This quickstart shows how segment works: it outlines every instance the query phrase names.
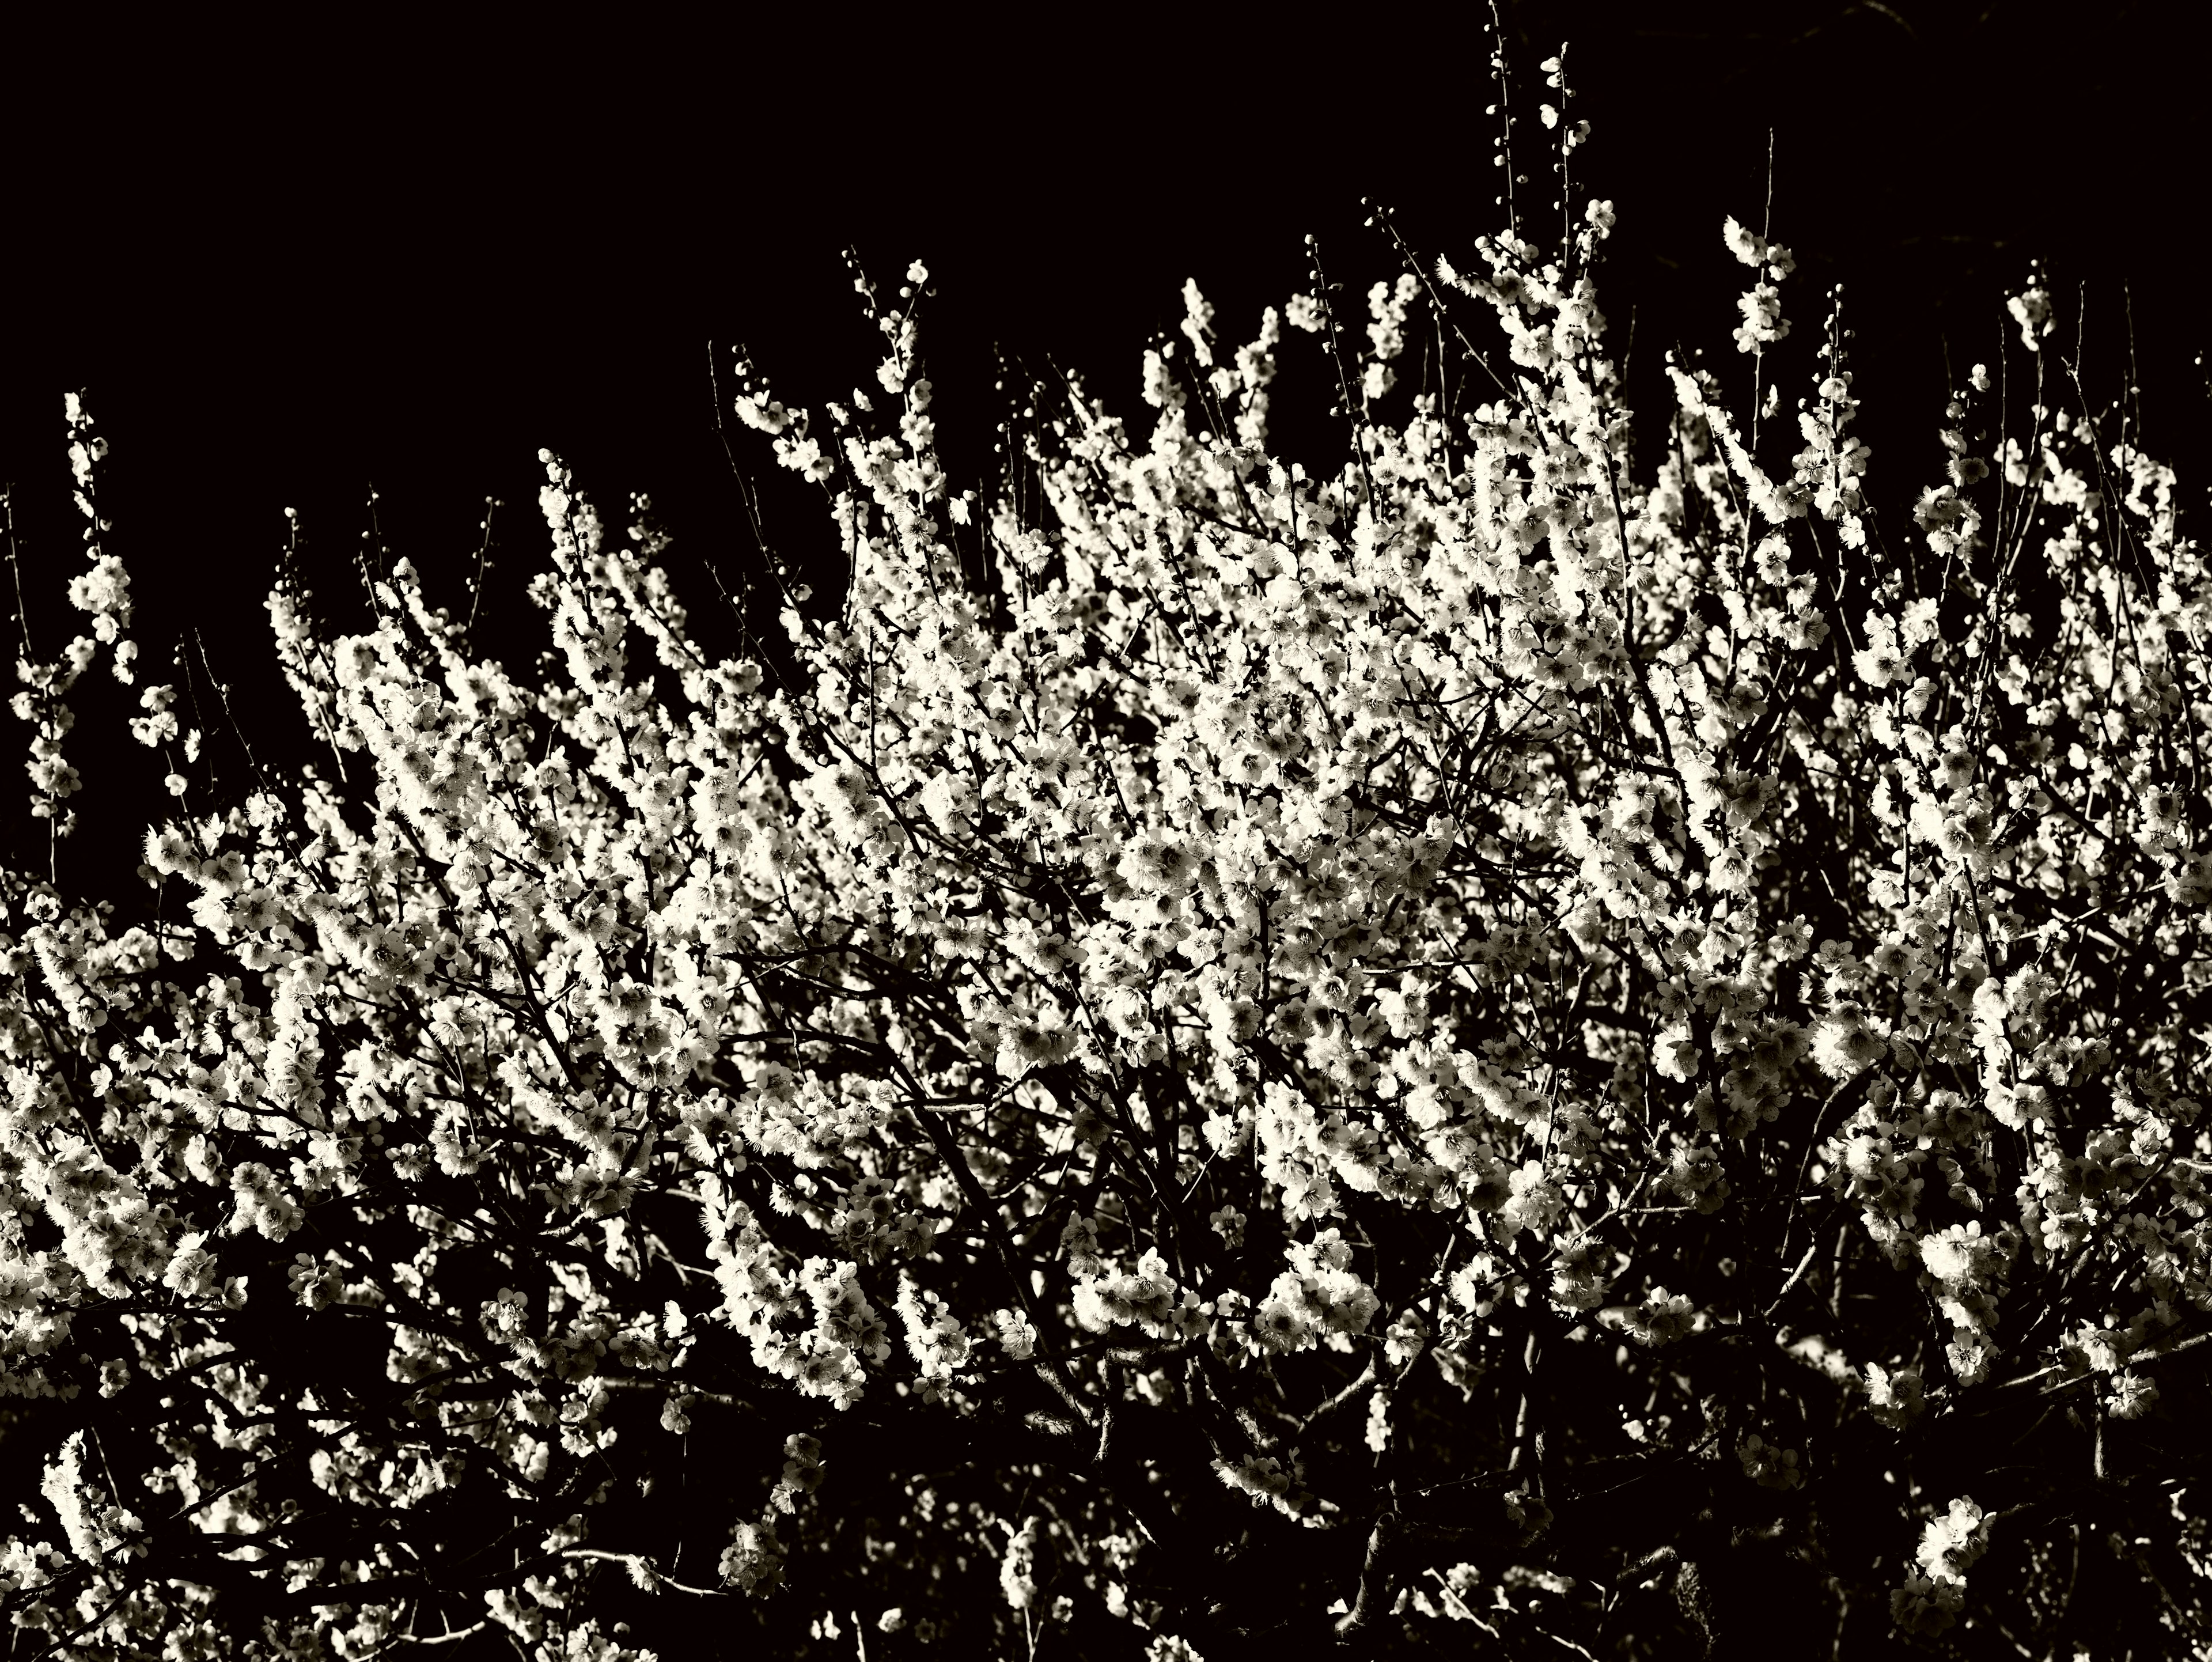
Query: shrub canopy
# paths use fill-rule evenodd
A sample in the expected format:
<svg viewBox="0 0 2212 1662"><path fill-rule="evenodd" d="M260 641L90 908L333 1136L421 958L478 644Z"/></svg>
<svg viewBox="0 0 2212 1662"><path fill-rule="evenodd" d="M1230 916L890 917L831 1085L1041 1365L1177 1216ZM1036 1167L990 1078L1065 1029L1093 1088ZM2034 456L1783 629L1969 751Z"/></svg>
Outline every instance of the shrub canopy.
<svg viewBox="0 0 2212 1662"><path fill-rule="evenodd" d="M927 271L869 309L888 341L877 395L811 418L744 363L735 412L827 496L850 576L833 607L787 594L788 647L722 658L696 644L645 514L614 536L557 458L545 456L551 566L532 587L557 649L534 682L475 657L405 562L374 587L375 627L334 637L289 579L268 597L278 654L331 764L147 835L148 919L10 872L0 972L0 1367L22 1517L0 1557L15 1654L367 1658L459 1635L456 1656L698 1654L757 1625L789 1656L945 1643L966 1654L1190 1657L1339 1639L1377 1655L1480 1631L1601 1655L1872 1645L1893 1629L1939 1652L2204 1646L2200 1339L2212 1304L2200 1111L2212 802L2199 774L2212 595L2161 467L2057 356L2040 285L2014 300L2021 350L1954 389L1937 479L1893 521L1869 506L1841 313L1784 350L1787 251L1735 225L1753 417L1684 362L1662 449L1636 456L1594 286L1609 204L1547 249L1514 232L1372 287L1362 320L1322 279L1232 352L1194 284L1181 337L1146 354L1144 432L1070 380L1032 391L997 499L955 493L937 465L916 320ZM70 400L94 636L23 674L36 808L64 823L66 694L101 654L129 681L130 594L94 494L104 445ZM1268 454L1270 383L1291 350L1331 365L1352 447L1331 478ZM173 690L151 687L135 736L174 752Z"/></svg>

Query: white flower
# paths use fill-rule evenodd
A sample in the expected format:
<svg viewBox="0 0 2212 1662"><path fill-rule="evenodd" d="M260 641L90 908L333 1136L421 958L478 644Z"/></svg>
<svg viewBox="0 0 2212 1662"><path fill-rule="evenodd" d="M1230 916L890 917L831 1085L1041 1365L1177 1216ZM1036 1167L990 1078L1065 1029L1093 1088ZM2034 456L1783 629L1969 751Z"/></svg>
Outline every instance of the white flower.
<svg viewBox="0 0 2212 1662"><path fill-rule="evenodd" d="M1036 1598L1035 1561L1043 1519L1037 1514L1030 1514L1018 1530L1013 1531L1000 1564L1000 1586L1009 1605L1018 1611L1028 1609Z"/></svg>
<svg viewBox="0 0 2212 1662"><path fill-rule="evenodd" d="M73 1552L84 1563L97 1565L111 1555L131 1545L130 1537L141 1532L143 1526L137 1516L115 1504L93 1481L87 1470L85 1432L74 1431L44 1468L41 1491L61 1520Z"/></svg>
<svg viewBox="0 0 2212 1662"><path fill-rule="evenodd" d="M1916 1420L1924 1409L1923 1383L1918 1368L1905 1365L1893 1373L1877 1363L1868 1363L1865 1372L1871 1413L1880 1423L1893 1430L1900 1430Z"/></svg>
<svg viewBox="0 0 2212 1662"><path fill-rule="evenodd" d="M1950 1502L1948 1510L1926 1524L1916 1557L1926 1576L1939 1582L1962 1583L1966 1572L1988 1548L1990 1526L1981 1509L1970 1498L1960 1497Z"/></svg>
<svg viewBox="0 0 2212 1662"><path fill-rule="evenodd" d="M1752 267L1765 264L1767 246L1765 238L1746 229L1731 216L1724 219L1724 237L1731 251L1741 263Z"/></svg>

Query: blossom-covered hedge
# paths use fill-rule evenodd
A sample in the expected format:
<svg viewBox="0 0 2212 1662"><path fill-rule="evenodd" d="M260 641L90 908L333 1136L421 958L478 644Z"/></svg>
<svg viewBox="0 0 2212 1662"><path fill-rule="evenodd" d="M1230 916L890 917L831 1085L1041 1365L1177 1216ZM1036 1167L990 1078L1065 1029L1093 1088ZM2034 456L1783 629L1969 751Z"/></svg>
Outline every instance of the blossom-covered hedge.
<svg viewBox="0 0 2212 1662"><path fill-rule="evenodd" d="M1323 276L1231 350L1194 283L1181 337L1147 353L1138 425L1074 379L1027 390L1004 488L986 502L939 468L917 321L928 274L863 300L888 342L877 388L811 417L741 362L735 413L826 495L850 576L830 615L793 587L783 650L722 658L696 644L644 514L615 534L557 457L544 456L551 566L532 587L558 653L534 681L477 659L404 562L375 587L375 627L334 636L290 581L268 597L278 652L330 764L147 834L148 920L11 871L0 969L0 1460L16 1478L0 1579L15 1656L720 1655L1232 1656L1333 1641L1375 1655L1492 1636L1514 1653L1866 1653L1895 1636L1936 1654L2205 1653L2203 1367L2212 1285L2201 1111L2212 801L2199 774L2212 596L2166 469L2083 394L2039 283L2012 301L2018 347L1955 387L1921 489L1875 514L1841 314L1790 337L1787 250L1735 224L1747 416L1717 374L1676 362L1664 446L1636 454L1594 282L1613 209L1595 201L1548 247L1516 228L1344 299ZM101 659L131 681L130 587L95 496L106 447L80 399L67 412L92 561L70 593L95 624L60 661L21 665L36 811L64 829L71 686ZM1278 360L1329 375L1353 442L1328 478L1268 454ZM149 686L133 733L187 789L174 690ZM1542 108L1563 163L1587 130Z"/></svg>

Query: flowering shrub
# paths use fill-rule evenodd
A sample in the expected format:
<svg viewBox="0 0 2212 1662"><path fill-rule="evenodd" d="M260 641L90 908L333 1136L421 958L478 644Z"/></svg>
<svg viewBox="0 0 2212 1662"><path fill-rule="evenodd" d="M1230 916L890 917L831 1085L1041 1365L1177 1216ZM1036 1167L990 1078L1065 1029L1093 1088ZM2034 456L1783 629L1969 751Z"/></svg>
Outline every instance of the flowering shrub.
<svg viewBox="0 0 2212 1662"><path fill-rule="evenodd" d="M1734 415L1722 376L1676 361L1664 448L1637 455L1595 285L1613 209L1595 202L1548 248L1513 228L1372 285L1363 320L1322 275L1232 351L1194 283L1181 335L1145 356L1143 431L1075 380L1030 390L1006 490L987 504L939 467L916 318L927 272L865 302L888 343L878 386L816 421L742 362L735 413L825 496L850 575L830 616L787 594L787 652L722 659L696 644L642 510L616 536L557 458L544 455L552 657L535 683L475 657L404 562L376 587L374 628L334 636L289 581L268 598L280 660L334 764L148 832L145 921L10 871L0 971L0 1372L21 1513L0 1552L15 1654L364 1658L418 1646L609 1660L760 1624L783 1655L944 1643L966 1653L1224 1658L1287 1640L1395 1653L1464 1621L1517 1648L1643 1655L1674 1634L1729 1654L1851 1641L2204 1652L2200 1343L2212 1295L2201 1122L2212 802L2199 773L2212 593L2161 466L2057 358L2040 284L2013 301L2020 350L1955 389L1928 484L1896 523L1875 509L1839 304L1809 346L1783 314L1789 252L1730 221L1756 417ZM22 663L35 811L65 830L67 693L103 648L130 681L128 584L91 491L106 445L69 405L93 565L70 594L97 625L56 664ZM1353 442L1328 478L1268 454L1271 388L1296 351L1327 365ZM145 689L140 742L178 741L167 686ZM1562 165L1589 132L1543 106ZM1777 423L1784 374L1802 376L1794 436Z"/></svg>

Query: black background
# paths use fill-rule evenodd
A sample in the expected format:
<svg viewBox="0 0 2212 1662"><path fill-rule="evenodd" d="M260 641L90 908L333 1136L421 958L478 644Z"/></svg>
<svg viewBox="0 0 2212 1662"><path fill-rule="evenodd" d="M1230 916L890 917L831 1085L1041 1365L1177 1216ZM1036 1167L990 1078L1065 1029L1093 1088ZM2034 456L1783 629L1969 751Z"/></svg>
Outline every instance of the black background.
<svg viewBox="0 0 2212 1662"><path fill-rule="evenodd" d="M167 679L171 643L197 628L269 766L307 756L305 722L276 676L261 605L295 506L321 611L346 628L367 618L354 568L377 490L375 545L422 568L434 600L462 604L487 496L499 496L487 646L526 662L544 637L517 590L543 555L537 447L558 449L611 520L643 490L678 539L667 559L706 634L733 639L702 565L733 574L759 560L715 429L707 366L742 340L787 400L814 406L872 380L879 350L841 257L848 243L885 289L920 256L939 292L921 314L942 451L956 486L991 487L997 357L1072 366L1139 431L1139 358L1197 277L1231 345L1306 279L1306 232L1352 304L1399 264L1358 204L1387 201L1417 249L1465 259L1474 235L1500 228L1482 9L1348 9L1193 21L1181 8L1109 8L963 23L842 11L696 33L520 21L503 31L327 14L311 36L169 22L118 35L112 13L11 53L4 215L9 327L0 343L0 479L10 483L36 648L49 657L81 621L59 598L83 560L70 496L61 394L82 387L113 449L100 485L137 598L144 679ZM2180 464L2193 507L2204 434L2202 57L2191 5L1507 3L1516 107L1533 117L1540 60L1567 41L1573 116L1594 123L1577 190L1617 204L1600 297L1640 410L1662 410L1661 350L1678 340L1748 384L1728 338L1745 278L1722 244L1722 216L1763 217L1773 135L1773 235L1797 253L1784 391L1802 391L1828 285L1844 283L1877 501L1899 502L1938 478L1945 367L1996 359L2006 295L2045 258L2071 336L2086 283L2085 363L2106 393L2127 385L2131 335L2150 449ZM162 800L108 778L152 758L118 737L123 708L103 669L77 698L86 830L63 855L82 884ZM819 497L776 471L762 437L728 422L738 456L763 486L769 539L802 569L822 569L830 532ZM1292 333L1278 393L1277 447L1316 465L1337 460L1319 350ZM27 858L46 851L3 764L0 818ZM1547 210L1547 156L1535 142L1518 162ZM244 781L237 750L210 743L218 782Z"/></svg>

